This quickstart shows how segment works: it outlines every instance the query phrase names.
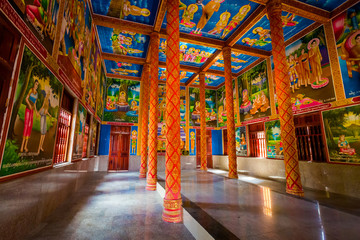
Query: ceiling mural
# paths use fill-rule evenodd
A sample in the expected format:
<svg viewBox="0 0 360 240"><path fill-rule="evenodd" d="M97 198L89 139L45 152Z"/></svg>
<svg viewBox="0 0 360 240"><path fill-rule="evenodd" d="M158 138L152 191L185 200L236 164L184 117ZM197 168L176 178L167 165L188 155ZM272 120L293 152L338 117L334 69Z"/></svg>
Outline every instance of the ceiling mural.
<svg viewBox="0 0 360 240"><path fill-rule="evenodd" d="M102 50L104 52L130 56L137 57L145 58L146 56L150 37L146 35L125 31L121 31L117 29L109 28L101 26L97 26L98 33Z"/></svg>
<svg viewBox="0 0 360 240"><path fill-rule="evenodd" d="M318 7L325 10L330 11L331 11L338 7L345 2L347 1L345 0L297 0L299 1L313 6Z"/></svg>
<svg viewBox="0 0 360 240"><path fill-rule="evenodd" d="M205 74L205 85L207 86L216 87L223 83L225 80L225 78L221 76L218 76L210 74L206 73L208 74ZM193 84L194 85L199 85L199 75L194 79L196 79Z"/></svg>
<svg viewBox="0 0 360 240"><path fill-rule="evenodd" d="M180 42L180 63L185 65L189 65L198 67L202 66L205 62L216 50L215 48L205 47L204 46L187 43ZM165 62L166 60L166 40L164 39L160 39L159 54L159 60Z"/></svg>
<svg viewBox="0 0 360 240"><path fill-rule="evenodd" d="M243 45L264 50L271 51L272 49L271 43L270 28L270 23L268 19L267 15L263 16L254 26L241 37L237 43ZM282 11L282 17L284 36L285 41L289 39L293 36L313 23L314 21L289 13Z"/></svg>
<svg viewBox="0 0 360 240"><path fill-rule="evenodd" d="M194 73L192 72L182 71L181 69L180 74L180 82L182 83L186 83L187 81ZM159 80L166 81L166 68L159 68L159 76L158 74Z"/></svg>
<svg viewBox="0 0 360 240"><path fill-rule="evenodd" d="M93 10L95 14L103 15L112 17L144 24L153 25L154 23L159 3L159 0L139 0L141 1L133 0L91 0Z"/></svg>
<svg viewBox="0 0 360 240"><path fill-rule="evenodd" d="M105 62L106 70L107 73L119 75L124 76L126 76L141 77L142 70L143 66L141 65L129 63L125 63L108 60L105 59L104 62Z"/></svg>
<svg viewBox="0 0 360 240"><path fill-rule="evenodd" d="M253 2L245 0L240 1L236 0L200 0L196 1L192 0L182 0L179 2L180 14L180 32L211 38L226 40L233 32L237 28L244 22L259 5ZM163 21L162 28L166 28L166 16Z"/></svg>
<svg viewBox="0 0 360 240"><path fill-rule="evenodd" d="M231 56L232 66L232 71L233 73L237 73L258 59L258 57L242 54L236 52L232 52ZM224 71L224 63L223 56L224 55L220 54L217 59L217 61L209 68L212 69L217 70Z"/></svg>

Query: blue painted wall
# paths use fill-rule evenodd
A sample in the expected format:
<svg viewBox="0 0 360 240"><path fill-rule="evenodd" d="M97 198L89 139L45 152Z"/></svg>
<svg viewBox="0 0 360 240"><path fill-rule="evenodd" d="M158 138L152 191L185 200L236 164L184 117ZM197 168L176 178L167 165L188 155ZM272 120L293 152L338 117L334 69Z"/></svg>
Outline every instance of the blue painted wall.
<svg viewBox="0 0 360 240"><path fill-rule="evenodd" d="M222 130L212 130L212 155L223 155L222 142Z"/></svg>
<svg viewBox="0 0 360 240"><path fill-rule="evenodd" d="M101 125L100 133L99 148L99 155L109 155L109 151L110 137L111 125Z"/></svg>

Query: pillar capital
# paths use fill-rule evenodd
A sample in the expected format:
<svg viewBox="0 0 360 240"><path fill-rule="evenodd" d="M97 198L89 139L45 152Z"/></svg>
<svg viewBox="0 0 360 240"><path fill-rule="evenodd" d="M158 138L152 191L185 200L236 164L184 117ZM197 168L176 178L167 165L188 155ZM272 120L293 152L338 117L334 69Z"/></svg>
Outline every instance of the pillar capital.
<svg viewBox="0 0 360 240"><path fill-rule="evenodd" d="M160 36L158 32L153 32L150 34L150 38L153 39L160 38Z"/></svg>
<svg viewBox="0 0 360 240"><path fill-rule="evenodd" d="M227 56L231 56L231 47L227 46L222 49L223 53L223 57Z"/></svg>
<svg viewBox="0 0 360 240"><path fill-rule="evenodd" d="M200 72L199 74L199 78L204 77L205 77L206 73L207 72Z"/></svg>

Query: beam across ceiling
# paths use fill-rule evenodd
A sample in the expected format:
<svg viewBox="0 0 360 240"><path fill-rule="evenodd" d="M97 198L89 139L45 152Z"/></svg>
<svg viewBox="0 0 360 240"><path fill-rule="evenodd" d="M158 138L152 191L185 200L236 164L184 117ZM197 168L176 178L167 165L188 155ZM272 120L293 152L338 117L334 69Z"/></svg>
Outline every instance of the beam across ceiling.
<svg viewBox="0 0 360 240"><path fill-rule="evenodd" d="M231 50L234 52L240 53L242 54L249 55L257 57L264 58L268 57L272 55L271 51L261 50L263 49L258 49L242 45L238 44L236 44L232 46Z"/></svg>
<svg viewBox="0 0 360 240"><path fill-rule="evenodd" d="M331 19L335 17L341 13L348 9L359 2L359 0L349 0L345 2L337 8L332 11L331 10L330 17Z"/></svg>
<svg viewBox="0 0 360 240"><path fill-rule="evenodd" d="M106 77L111 78L122 79L126 80L141 81L141 77L128 76L115 74L107 73L106 72Z"/></svg>
<svg viewBox="0 0 360 240"><path fill-rule="evenodd" d="M298 33L294 35L294 36L289 39L284 43L285 47L292 43L293 42L297 40L308 33L314 30L323 24L316 22L312 24Z"/></svg>
<svg viewBox="0 0 360 240"><path fill-rule="evenodd" d="M324 23L330 20L330 12L324 10L304 3L299 1L293 0L282 0L282 10L299 16L302 17L312 20L316 22Z"/></svg>
<svg viewBox="0 0 360 240"><path fill-rule="evenodd" d="M161 30L161 26L164 19L166 10L166 6L167 0L160 0L160 2L157 14L155 21L154 28L153 30L156 32L159 32Z"/></svg>
<svg viewBox="0 0 360 240"><path fill-rule="evenodd" d="M124 55L115 54L102 52L102 55L103 59L110 60L114 61L119 62L129 63L142 65L145 64L145 59L141 58Z"/></svg>

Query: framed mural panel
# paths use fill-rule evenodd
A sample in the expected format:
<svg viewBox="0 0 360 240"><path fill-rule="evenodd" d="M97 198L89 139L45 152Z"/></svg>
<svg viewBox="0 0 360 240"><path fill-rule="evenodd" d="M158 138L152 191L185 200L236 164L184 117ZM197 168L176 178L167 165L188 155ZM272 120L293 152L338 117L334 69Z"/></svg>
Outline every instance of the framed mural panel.
<svg viewBox="0 0 360 240"><path fill-rule="evenodd" d="M326 137L326 141L329 154L329 161L332 162L347 163L360 164L360 159L359 155L360 151L360 105L356 105L343 108L339 108L322 112L323 119Z"/></svg>
<svg viewBox="0 0 360 240"><path fill-rule="evenodd" d="M14 103L10 120L8 133L7 135L4 152L1 165L0 176L4 176L52 165L52 163L59 110L59 106L63 90L63 85L26 45L25 45L21 63L19 76L15 92Z"/></svg>
<svg viewBox="0 0 360 240"><path fill-rule="evenodd" d="M10 3L15 9L17 11L28 27L45 48L51 55L53 51L54 40L58 21L59 5L59 0L55 0L51 1L47 0L40 1L36 0L9 0Z"/></svg>
<svg viewBox="0 0 360 240"><path fill-rule="evenodd" d="M358 3L332 20L332 23L337 47L337 51L339 60L346 98L360 96L360 76L360 17L360 3Z"/></svg>
<svg viewBox="0 0 360 240"><path fill-rule="evenodd" d="M190 152L189 150L189 155L192 156L196 156L196 129L189 129L189 135L190 137L189 146L190 144L189 148Z"/></svg>
<svg viewBox="0 0 360 240"><path fill-rule="evenodd" d="M280 121L277 120L273 121L265 122L266 141L267 145L267 157L269 158L282 159L284 158L283 151L283 145L281 140Z"/></svg>
<svg viewBox="0 0 360 240"><path fill-rule="evenodd" d="M102 120L103 120L103 116L105 105L106 91L105 93L106 83L106 76L103 67L102 68L101 63L100 61L100 66L98 67L100 74L98 82L98 90L96 93L96 116Z"/></svg>
<svg viewBox="0 0 360 240"><path fill-rule="evenodd" d="M242 122L262 117L270 116L271 115L269 95L269 88L267 70L267 65L265 60L259 64L238 77L239 97L239 103L240 121Z"/></svg>
<svg viewBox="0 0 360 240"><path fill-rule="evenodd" d="M138 121L139 108L140 98L140 82L136 81L109 78L107 81L107 90L106 106L104 112L104 121L115 122L137 123Z"/></svg>
<svg viewBox="0 0 360 240"><path fill-rule="evenodd" d="M186 87L182 86L180 86L180 119L180 123L182 127L186 126Z"/></svg>
<svg viewBox="0 0 360 240"><path fill-rule="evenodd" d="M74 160L81 159L83 154L84 145L85 129L87 115L87 111L83 105L79 103L78 105L78 109L76 119L75 131L74 138L74 144L72 158Z"/></svg>
<svg viewBox="0 0 360 240"><path fill-rule="evenodd" d="M247 156L247 147L246 130L246 126L243 126L236 128L236 155L239 156Z"/></svg>
<svg viewBox="0 0 360 240"><path fill-rule="evenodd" d="M131 133L130 137L131 138L130 147L130 155L137 155L137 148L138 140L137 142L138 134L138 126L131 126Z"/></svg>
<svg viewBox="0 0 360 240"><path fill-rule="evenodd" d="M217 120L216 99L216 91L207 89L205 91L206 114L206 126L209 127L217 127ZM200 126L200 98L199 93L200 95L200 89L198 88L190 88L190 126Z"/></svg>
<svg viewBox="0 0 360 240"><path fill-rule="evenodd" d="M313 107L336 100L328 52L326 43L326 39L323 26L321 26L286 47L287 65L288 63L291 88L291 98L293 111Z"/></svg>
<svg viewBox="0 0 360 240"><path fill-rule="evenodd" d="M226 104L225 91L225 86L223 86L216 90L216 98L217 116L218 116L217 121L218 119L217 123L218 127L221 127L226 126L227 119L226 112L226 107L225 109Z"/></svg>

